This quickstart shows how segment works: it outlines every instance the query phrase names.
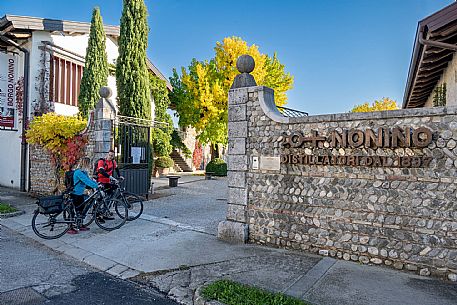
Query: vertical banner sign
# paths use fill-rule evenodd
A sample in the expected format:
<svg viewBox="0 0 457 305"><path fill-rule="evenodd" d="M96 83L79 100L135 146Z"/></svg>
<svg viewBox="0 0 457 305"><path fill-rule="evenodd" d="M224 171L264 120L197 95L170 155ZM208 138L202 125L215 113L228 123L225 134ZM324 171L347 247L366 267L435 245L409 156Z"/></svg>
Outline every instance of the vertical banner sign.
<svg viewBox="0 0 457 305"><path fill-rule="evenodd" d="M16 117L15 101L16 97L15 86L17 78L16 72L17 70L17 56L1 53L0 54L0 127L13 128L15 127Z"/></svg>

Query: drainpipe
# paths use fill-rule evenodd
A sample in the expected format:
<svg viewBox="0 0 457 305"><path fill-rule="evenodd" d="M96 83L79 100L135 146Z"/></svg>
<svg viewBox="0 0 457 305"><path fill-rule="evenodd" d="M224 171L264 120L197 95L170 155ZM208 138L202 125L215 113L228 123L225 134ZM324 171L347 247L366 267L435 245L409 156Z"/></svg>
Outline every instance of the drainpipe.
<svg viewBox="0 0 457 305"><path fill-rule="evenodd" d="M28 101L29 77L30 55L28 50L22 47L18 44L12 40L3 35L0 35L0 39L18 49L24 53L24 88L23 99L24 97L23 108L22 133L21 140L21 164L20 187L20 191L26 192L26 179L27 173L26 169L27 153L26 130L28 118L28 111L29 99Z"/></svg>
<svg viewBox="0 0 457 305"><path fill-rule="evenodd" d="M455 51L457 51L457 45L450 44L446 43L428 40L424 39L424 29L421 29L420 32L419 39L419 43L423 45L429 46L440 47L438 48L449 49Z"/></svg>

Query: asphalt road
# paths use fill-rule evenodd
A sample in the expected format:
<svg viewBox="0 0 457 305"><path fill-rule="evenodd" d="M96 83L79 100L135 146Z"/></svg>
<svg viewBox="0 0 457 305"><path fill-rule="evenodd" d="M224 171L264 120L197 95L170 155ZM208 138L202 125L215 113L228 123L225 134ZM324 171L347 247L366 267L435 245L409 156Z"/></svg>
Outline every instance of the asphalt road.
<svg viewBox="0 0 457 305"><path fill-rule="evenodd" d="M171 305L178 304L151 290L147 290L129 281L122 280L97 271L86 265L61 254L56 253L28 238L18 234L0 225L0 305L39 305L44 304L61 305L100 305L104 304L117 305L144 305L148 304L161 305Z"/></svg>

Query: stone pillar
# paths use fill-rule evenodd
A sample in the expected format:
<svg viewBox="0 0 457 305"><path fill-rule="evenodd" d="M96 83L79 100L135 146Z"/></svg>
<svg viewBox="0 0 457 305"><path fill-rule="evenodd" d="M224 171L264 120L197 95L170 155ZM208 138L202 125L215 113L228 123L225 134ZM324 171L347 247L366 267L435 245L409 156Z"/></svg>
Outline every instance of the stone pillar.
<svg viewBox="0 0 457 305"><path fill-rule="evenodd" d="M247 243L249 232L247 213L247 209L248 195L246 181L246 175L248 168L248 161L246 151L248 123L247 118L248 87L256 86L254 78L249 73L253 71L255 64L253 58L248 55L243 55L238 58L237 63L237 68L241 74L237 75L229 92L228 101L228 197L228 203L226 220L219 223L218 228L218 239L236 243Z"/></svg>
<svg viewBox="0 0 457 305"><path fill-rule="evenodd" d="M94 123L95 127L94 134L94 160L105 157L109 150L113 148L113 139L112 135L113 131L113 122L115 118L116 114L116 109L112 103L109 99L113 93L109 87L102 87L99 92L101 97L97 104L95 108Z"/></svg>

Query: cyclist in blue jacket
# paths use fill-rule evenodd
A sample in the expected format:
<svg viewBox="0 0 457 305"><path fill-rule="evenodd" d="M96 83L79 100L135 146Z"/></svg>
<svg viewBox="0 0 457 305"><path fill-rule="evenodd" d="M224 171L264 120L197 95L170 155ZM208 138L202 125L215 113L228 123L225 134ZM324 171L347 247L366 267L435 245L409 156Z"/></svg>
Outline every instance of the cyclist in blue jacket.
<svg viewBox="0 0 457 305"><path fill-rule="evenodd" d="M98 184L88 176L88 172L91 163L89 158L84 157L80 159L79 164L73 175L73 185L74 183L73 191L71 194L77 213L81 213L84 208L84 203L83 205L85 199L84 194L85 189L88 188L94 189L98 187ZM72 234L77 234L78 232L75 228L71 228L67 233ZM86 231L90 229L84 226L78 227L79 231Z"/></svg>

